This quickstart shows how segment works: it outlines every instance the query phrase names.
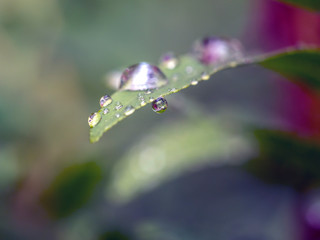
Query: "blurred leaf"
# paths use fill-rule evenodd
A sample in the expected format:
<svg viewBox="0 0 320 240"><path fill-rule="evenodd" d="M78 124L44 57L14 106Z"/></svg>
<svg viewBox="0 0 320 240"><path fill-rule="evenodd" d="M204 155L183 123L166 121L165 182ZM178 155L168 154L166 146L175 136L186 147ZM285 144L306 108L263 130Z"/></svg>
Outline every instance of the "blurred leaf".
<svg viewBox="0 0 320 240"><path fill-rule="evenodd" d="M129 240L129 237L128 237L122 233L118 231L109 231L101 235L98 239L101 240Z"/></svg>
<svg viewBox="0 0 320 240"><path fill-rule="evenodd" d="M111 179L111 186L108 187L107 192L108 197L118 201L127 201L139 193L154 187L187 171L209 165L234 165L241 164L244 159L248 159L253 151L249 139L237 127L235 123L216 118L203 118L198 117L193 119L185 119L176 123L164 124L151 131L146 137L132 146L123 157L115 165Z"/></svg>
<svg viewBox="0 0 320 240"><path fill-rule="evenodd" d="M288 53L283 53L276 56L269 57L261 62L260 64L265 67L278 72L283 75L295 81L299 81L304 83L314 88L319 89L320 87L320 49L315 49L313 50L295 51Z"/></svg>
<svg viewBox="0 0 320 240"><path fill-rule="evenodd" d="M255 134L259 143L260 149L260 157L249 162L248 166L251 171L271 182L285 184L293 186L300 190L303 190L312 185L320 183L320 144L311 140L302 138L290 133L277 131L263 130L256 130Z"/></svg>
<svg viewBox="0 0 320 240"><path fill-rule="evenodd" d="M84 205L88 202L102 176L101 170L99 166L94 162L88 162L83 164L75 165L71 166L63 170L54 180L49 187L43 194L41 198L43 204L51 215L58 218L65 217L71 214Z"/></svg>
<svg viewBox="0 0 320 240"><path fill-rule="evenodd" d="M280 0L280 1L298 6L311 10L318 11L320 10L320 1L318 0Z"/></svg>
<svg viewBox="0 0 320 240"><path fill-rule="evenodd" d="M103 134L105 132L120 121L127 117L125 111L127 106L133 106L136 110L142 107L137 94L141 94L144 98L146 102L152 102L152 100L161 96L165 96L179 91L190 86L192 81L199 81L208 80L210 75L212 75L219 71L238 66L255 63L260 63L264 66L289 76L292 77L301 77L311 85L320 86L320 64L320 53L318 49L297 50L290 49L279 54L273 53L266 55L258 56L250 58L244 58L237 61L232 61L216 67L209 67L202 64L194 58L188 55L183 56L180 58L178 67L172 70L162 69L169 80L169 82L166 86L158 88L153 93L148 94L144 91L118 91L112 95L113 102L107 107L109 111L108 114L103 114L104 108L103 108L98 111L102 117L101 121L94 127L90 129L90 141L95 142L99 140ZM118 111L114 109L117 102L121 102L124 107ZM186 68L192 68L192 73L187 73ZM119 113L119 117L115 116Z"/></svg>

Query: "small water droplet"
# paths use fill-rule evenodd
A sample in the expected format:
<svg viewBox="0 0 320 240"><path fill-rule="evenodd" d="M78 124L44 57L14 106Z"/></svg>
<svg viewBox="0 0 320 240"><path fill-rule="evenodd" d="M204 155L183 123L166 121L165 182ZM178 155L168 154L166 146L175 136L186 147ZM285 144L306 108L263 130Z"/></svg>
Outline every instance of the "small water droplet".
<svg viewBox="0 0 320 240"><path fill-rule="evenodd" d="M120 114L118 113L114 116L116 116L116 118L120 118Z"/></svg>
<svg viewBox="0 0 320 240"><path fill-rule="evenodd" d="M154 112L158 113L162 113L167 110L168 104L165 98L161 97L158 98L152 102L152 108Z"/></svg>
<svg viewBox="0 0 320 240"><path fill-rule="evenodd" d="M103 113L105 116L108 112L109 114L109 109L105 108L103 111Z"/></svg>
<svg viewBox="0 0 320 240"><path fill-rule="evenodd" d="M226 63L226 62L241 58L243 55L243 47L240 41L236 39L234 39L219 37L210 36L200 40L196 41L193 47L193 53L196 58L201 62L206 65L213 65Z"/></svg>
<svg viewBox="0 0 320 240"><path fill-rule="evenodd" d="M197 85L198 83L199 82L195 79L191 81L191 85Z"/></svg>
<svg viewBox="0 0 320 240"><path fill-rule="evenodd" d="M154 90L152 89L148 89L144 92L148 95L154 92Z"/></svg>
<svg viewBox="0 0 320 240"><path fill-rule="evenodd" d="M145 100L141 100L140 103L141 106L145 106L147 103L146 104Z"/></svg>
<svg viewBox="0 0 320 240"><path fill-rule="evenodd" d="M118 111L119 110L124 106L119 102L116 102L115 108L114 109Z"/></svg>
<svg viewBox="0 0 320 240"><path fill-rule="evenodd" d="M130 105L126 107L124 111L125 115L128 116L132 114L133 112L134 114L135 108L132 106Z"/></svg>
<svg viewBox="0 0 320 240"><path fill-rule="evenodd" d="M169 88L168 91L170 93L172 93L176 91L176 88Z"/></svg>
<svg viewBox="0 0 320 240"><path fill-rule="evenodd" d="M173 81L178 81L179 79L179 73L178 75L177 73L173 75L172 78Z"/></svg>
<svg viewBox="0 0 320 240"><path fill-rule="evenodd" d="M88 121L89 126L92 128L98 124L100 122L101 118L101 114L98 112L94 112L96 113L93 113L89 116Z"/></svg>
<svg viewBox="0 0 320 240"><path fill-rule="evenodd" d="M99 102L101 107L105 107L112 103L113 100L112 99L109 95L105 95L101 97Z"/></svg>
<svg viewBox="0 0 320 240"><path fill-rule="evenodd" d="M143 62L129 67L124 71L121 77L120 85L120 89L123 90L128 90L133 91L142 90L153 89L164 86L169 82L164 74L158 67L145 62Z"/></svg>
<svg viewBox="0 0 320 240"><path fill-rule="evenodd" d="M193 68L192 66L187 66L185 70L187 74L192 74L194 69Z"/></svg>
<svg viewBox="0 0 320 240"><path fill-rule="evenodd" d="M204 80L209 80L210 79L210 75L206 72L203 72L201 75L201 79Z"/></svg>
<svg viewBox="0 0 320 240"><path fill-rule="evenodd" d="M168 53L167 53L161 56L160 61L159 61L161 66L168 69L172 70L172 69L176 68L176 67L178 64L178 60L174 54L175 53L170 52Z"/></svg>
<svg viewBox="0 0 320 240"><path fill-rule="evenodd" d="M151 96L150 98L149 96L149 101L151 102L155 100L155 98Z"/></svg>

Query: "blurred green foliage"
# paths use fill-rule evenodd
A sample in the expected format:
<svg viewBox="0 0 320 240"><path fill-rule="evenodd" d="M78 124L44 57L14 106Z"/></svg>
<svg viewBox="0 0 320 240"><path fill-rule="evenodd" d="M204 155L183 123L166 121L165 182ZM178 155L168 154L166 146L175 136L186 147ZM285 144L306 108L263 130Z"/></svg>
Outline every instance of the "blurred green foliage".
<svg viewBox="0 0 320 240"><path fill-rule="evenodd" d="M49 211L50 215L57 218L66 217L85 205L89 201L93 194L98 184L102 177L102 173L100 167L94 162L86 162L86 163L74 165L64 169L60 174L58 174L47 190L43 194L40 199L45 208Z"/></svg>

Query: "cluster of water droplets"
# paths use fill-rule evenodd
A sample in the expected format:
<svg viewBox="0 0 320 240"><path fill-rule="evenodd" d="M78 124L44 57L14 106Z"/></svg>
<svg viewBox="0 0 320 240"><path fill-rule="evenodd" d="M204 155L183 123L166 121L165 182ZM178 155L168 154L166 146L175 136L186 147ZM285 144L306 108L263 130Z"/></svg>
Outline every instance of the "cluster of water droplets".
<svg viewBox="0 0 320 240"><path fill-rule="evenodd" d="M141 62L125 69L122 74L118 71L112 72L106 76L107 81L110 87L115 88L118 84L118 89L125 91L140 91L137 96L140 106L144 106L151 101L153 111L160 113L164 112L167 108L168 104L165 98L153 96L154 91L168 84L169 81L176 82L185 77L192 80L185 87L189 85L197 85L200 80L209 80L210 74L205 71L199 72L192 66L186 66L182 72L172 74L170 79L156 66L145 62ZM243 56L243 48L241 44L238 40L219 37L213 37L211 36L195 42L193 46L192 56L205 66L205 69L209 67L212 71L211 65L215 67L226 63L230 64ZM89 116L88 122L90 127L96 126L100 121L102 117L111 111L107 108L113 101L110 96L105 95L100 98L100 102L101 111L93 113ZM180 64L179 60L174 53L170 52L161 56L159 65L162 69L173 70L177 68ZM135 110L135 106L129 105L124 107L122 103L118 101L114 103L113 110L116 111L115 117L120 119L122 112L126 116L131 115ZM169 93L177 92L179 89L171 87L166 91Z"/></svg>

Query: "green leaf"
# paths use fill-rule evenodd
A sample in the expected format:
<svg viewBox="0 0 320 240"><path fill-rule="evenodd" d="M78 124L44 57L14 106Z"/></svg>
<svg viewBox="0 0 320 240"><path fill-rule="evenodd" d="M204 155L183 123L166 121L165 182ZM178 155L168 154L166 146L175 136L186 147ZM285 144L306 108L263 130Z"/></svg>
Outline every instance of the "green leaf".
<svg viewBox="0 0 320 240"><path fill-rule="evenodd" d="M265 67L280 73L284 76L295 81L299 81L304 83L315 89L320 89L320 49L316 50L312 50L294 51L288 53L284 53L274 56L268 58L260 62L261 65Z"/></svg>
<svg viewBox="0 0 320 240"><path fill-rule="evenodd" d="M107 114L103 114L104 108L100 109L99 112L102 117L101 121L94 127L90 129L90 140L92 143L98 141L105 132L120 121L127 117L125 110L127 106L133 106L136 110L142 107L139 98L139 94L143 96L145 102L151 102L155 99L161 96L165 96L179 91L192 85L190 82L208 80L210 76L220 71L239 66L255 63L260 63L264 66L279 72L287 76L301 78L308 84L318 87L320 80L320 53L319 49L303 49L299 50L295 49L287 49L286 51L257 56L253 57L240 59L236 61L232 61L216 67L210 67L202 64L190 55L184 55L179 58L179 64L174 70L161 69L165 74L169 80L168 85L157 89L150 94L144 91L117 91L112 96L113 102L107 107L109 111ZM119 111L115 110L116 102L120 102L123 106Z"/></svg>
<svg viewBox="0 0 320 240"><path fill-rule="evenodd" d="M293 133L289 132L266 130L256 130L255 135L258 141L260 148L260 156L257 158L249 162L248 167L251 171L268 181L279 184L286 184L294 187L299 190L305 190L306 188L320 184L320 174L319 170L320 166L320 146L318 142L312 139L304 138L298 136Z"/></svg>
<svg viewBox="0 0 320 240"><path fill-rule="evenodd" d="M51 215L53 217L58 218L65 217L71 214L88 202L94 191L98 182L100 181L101 177L101 170L99 166L94 162L89 162L85 163L71 166L63 170L54 180L49 187L43 194L41 198L42 203Z"/></svg>
<svg viewBox="0 0 320 240"><path fill-rule="evenodd" d="M309 10L318 11L320 11L320 1L318 0L279 0L286 3L293 4L293 5L305 8Z"/></svg>

